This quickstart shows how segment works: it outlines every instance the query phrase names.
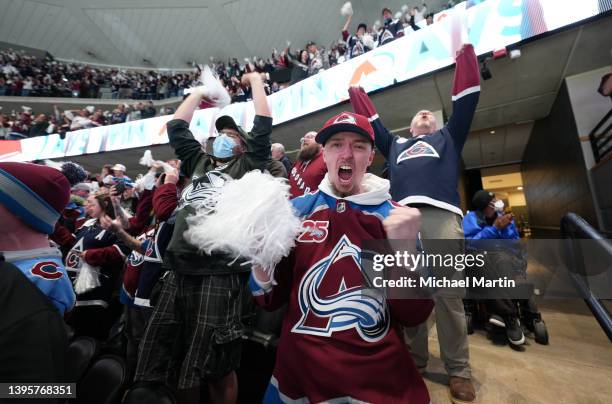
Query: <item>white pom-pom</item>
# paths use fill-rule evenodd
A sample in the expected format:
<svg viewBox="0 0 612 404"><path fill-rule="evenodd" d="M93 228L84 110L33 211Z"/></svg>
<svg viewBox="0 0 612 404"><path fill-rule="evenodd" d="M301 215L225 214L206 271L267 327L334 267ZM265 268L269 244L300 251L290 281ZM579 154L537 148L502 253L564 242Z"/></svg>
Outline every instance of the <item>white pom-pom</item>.
<svg viewBox="0 0 612 404"><path fill-rule="evenodd" d="M154 159L150 150L146 150L143 155L139 161L139 164L148 167L150 167L156 164L160 165L163 169L165 173L170 172L174 170L174 168L167 163L163 161Z"/></svg>
<svg viewBox="0 0 612 404"><path fill-rule="evenodd" d="M203 96L207 97L215 107L222 108L230 104L231 100L229 94L220 81L213 73L208 65L204 65L201 70L201 74L199 80L203 85L196 87L189 88L184 90L184 94L187 95L197 91Z"/></svg>
<svg viewBox="0 0 612 404"><path fill-rule="evenodd" d="M188 242L209 254L213 251L222 251L230 254L237 259L242 258L246 259L248 264L260 266L273 278L274 268L282 258L288 255L300 231L301 225L288 198L289 186L286 181L255 170L244 175L241 179L226 181L223 186L211 189L211 195L206 205L198 208L195 215L187 218L188 228L184 235ZM245 195L249 196L245 204Z"/></svg>
<svg viewBox="0 0 612 404"><path fill-rule="evenodd" d="M395 13L394 18L397 20L401 18L403 14L401 13L403 12L399 11Z"/></svg>
<svg viewBox="0 0 612 404"><path fill-rule="evenodd" d="M141 192L144 190L151 190L155 187L156 181L155 172L150 171L145 175L140 174L134 183L134 189L139 192Z"/></svg>
<svg viewBox="0 0 612 404"><path fill-rule="evenodd" d="M366 33L362 37L362 41L365 46L371 49L374 49L376 46L376 44L372 36L371 35Z"/></svg>
<svg viewBox="0 0 612 404"><path fill-rule="evenodd" d="M152 156L152 152L149 150L145 150L144 154L143 155L139 160L139 164L147 167L151 167L155 161Z"/></svg>
<svg viewBox="0 0 612 404"><path fill-rule="evenodd" d="M409 6L407 4L403 4L405 5L401 6L401 11L404 15L405 14L409 11Z"/></svg>
<svg viewBox="0 0 612 404"><path fill-rule="evenodd" d="M351 2L347 2L342 6L341 11L341 15L344 16L351 16L353 15L353 11Z"/></svg>
<svg viewBox="0 0 612 404"><path fill-rule="evenodd" d="M205 66L200 77L200 81L208 88L209 92L209 97L215 107L222 108L230 104L231 98L229 94L220 81L213 73L209 67Z"/></svg>
<svg viewBox="0 0 612 404"><path fill-rule="evenodd" d="M90 265L83 261L82 265L76 278L74 282L74 289L76 294L82 294L87 292L101 285L99 278L99 274L98 270Z"/></svg>
<svg viewBox="0 0 612 404"><path fill-rule="evenodd" d="M56 162L51 160L45 159L47 160L44 160L45 165L47 166L61 171L63 163L61 162Z"/></svg>
<svg viewBox="0 0 612 404"><path fill-rule="evenodd" d="M376 31L378 31L381 26L381 24L380 20L376 20L373 25L373 29Z"/></svg>

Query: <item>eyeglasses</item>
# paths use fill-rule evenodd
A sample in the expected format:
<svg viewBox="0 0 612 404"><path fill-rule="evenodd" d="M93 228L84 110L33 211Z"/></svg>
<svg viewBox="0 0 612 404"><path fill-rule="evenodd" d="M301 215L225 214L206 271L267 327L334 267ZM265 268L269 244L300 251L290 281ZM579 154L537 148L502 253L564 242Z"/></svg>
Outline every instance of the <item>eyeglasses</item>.
<svg viewBox="0 0 612 404"><path fill-rule="evenodd" d="M311 136L306 136L301 138L300 140L300 144L306 143L305 142L306 140L310 140L315 138L315 136L313 135L309 135Z"/></svg>

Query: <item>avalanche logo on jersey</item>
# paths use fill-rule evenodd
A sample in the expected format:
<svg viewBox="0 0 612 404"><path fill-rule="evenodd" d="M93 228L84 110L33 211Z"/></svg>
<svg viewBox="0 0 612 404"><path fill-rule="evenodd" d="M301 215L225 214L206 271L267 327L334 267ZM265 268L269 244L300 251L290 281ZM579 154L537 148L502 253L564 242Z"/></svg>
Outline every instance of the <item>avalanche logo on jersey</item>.
<svg viewBox="0 0 612 404"><path fill-rule="evenodd" d="M83 251L83 238L80 238L79 240L73 247L68 254L66 258L66 269L70 271L74 271L81 267L81 260L80 255Z"/></svg>
<svg viewBox="0 0 612 404"><path fill-rule="evenodd" d="M134 250L133 250L130 255L129 254L128 261L129 265L133 267L137 267L140 265L144 262L144 255L143 255L138 252Z"/></svg>
<svg viewBox="0 0 612 404"><path fill-rule="evenodd" d="M384 296L377 290L365 288L361 284L347 286L343 276L341 282L336 282L338 292L329 296L321 296L319 292L322 286L329 287L330 275L334 270L334 264L341 260L346 259L353 260L354 270L361 274L360 257L361 251L359 247L351 243L347 236L342 236L330 254L313 265L304 275L300 283L298 295L299 305L302 314L301 318L292 329L292 332L297 333L321 336L330 336L335 332L351 329L355 329L359 336L366 342L377 342L387 334L390 325L389 314Z"/></svg>
<svg viewBox="0 0 612 404"><path fill-rule="evenodd" d="M404 151L398 155L397 160L397 165L402 161L415 158L422 157L428 157L439 158L439 155L435 149L429 144L423 141L417 141L417 142Z"/></svg>
<svg viewBox="0 0 612 404"><path fill-rule="evenodd" d="M34 265L30 270L33 275L49 280L56 280L64 276L60 269L59 265L54 262L50 261L42 261L44 262L39 262Z"/></svg>
<svg viewBox="0 0 612 404"><path fill-rule="evenodd" d="M230 176L219 171L216 170L205 173L206 181L193 182L183 190L177 209L181 211L185 206L190 205L196 208L205 206L210 209L214 208L215 196L218 192L219 188L223 187L225 183L232 180Z"/></svg>

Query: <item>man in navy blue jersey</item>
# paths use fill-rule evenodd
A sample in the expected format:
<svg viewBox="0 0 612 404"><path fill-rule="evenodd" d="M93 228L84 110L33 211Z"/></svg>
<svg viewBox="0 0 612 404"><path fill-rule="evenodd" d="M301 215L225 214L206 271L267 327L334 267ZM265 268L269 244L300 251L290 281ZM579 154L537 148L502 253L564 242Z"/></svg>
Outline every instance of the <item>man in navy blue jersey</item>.
<svg viewBox="0 0 612 404"><path fill-rule="evenodd" d="M362 88L352 87L349 91L352 106L356 113L369 117L375 132L375 145L387 160L392 199L401 204L419 208L422 216L421 234L424 249L432 253L439 244L431 241L445 239L454 241L445 243L444 253L459 253L463 251L464 236L462 228L462 212L457 190L461 152L466 140L479 98L480 84L478 62L472 45L466 44L457 52L455 76L452 90L453 112L446 125L439 129L434 115L430 111L420 110L411 121L411 139L392 135L383 125L373 105ZM450 377L451 396L454 402L471 402L475 400L475 391L471 381L466 321L462 300L455 291L441 291L436 299L436 320L442 360ZM417 365L424 373L428 360L427 327L424 323L419 326L406 330L408 342Z"/></svg>

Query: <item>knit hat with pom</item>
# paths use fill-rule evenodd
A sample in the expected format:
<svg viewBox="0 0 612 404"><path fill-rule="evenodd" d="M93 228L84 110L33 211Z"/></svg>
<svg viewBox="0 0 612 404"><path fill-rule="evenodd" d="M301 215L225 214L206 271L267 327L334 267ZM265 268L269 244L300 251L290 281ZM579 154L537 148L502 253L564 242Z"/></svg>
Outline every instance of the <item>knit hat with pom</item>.
<svg viewBox="0 0 612 404"><path fill-rule="evenodd" d="M0 203L29 226L42 233L49 234L53 233L55 224L69 201L70 197L70 190L72 185L69 179L79 182L83 180L85 173L81 167L73 163L63 163L60 170L46 166L28 163L8 162L0 162Z"/></svg>

